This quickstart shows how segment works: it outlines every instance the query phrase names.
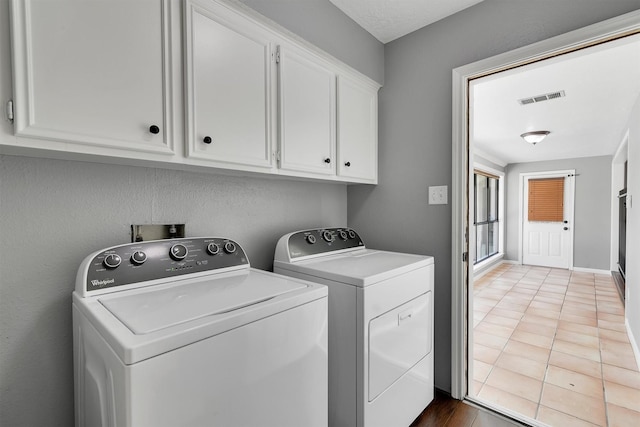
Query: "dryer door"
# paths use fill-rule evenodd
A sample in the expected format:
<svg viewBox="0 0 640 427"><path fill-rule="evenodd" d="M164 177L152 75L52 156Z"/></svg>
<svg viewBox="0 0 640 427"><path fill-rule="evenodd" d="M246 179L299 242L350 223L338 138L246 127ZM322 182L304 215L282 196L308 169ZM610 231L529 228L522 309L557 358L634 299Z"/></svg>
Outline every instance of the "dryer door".
<svg viewBox="0 0 640 427"><path fill-rule="evenodd" d="M431 352L431 346L432 340L430 323L432 318L431 309L432 292L429 291L369 321L369 380L368 401L371 402Z"/></svg>

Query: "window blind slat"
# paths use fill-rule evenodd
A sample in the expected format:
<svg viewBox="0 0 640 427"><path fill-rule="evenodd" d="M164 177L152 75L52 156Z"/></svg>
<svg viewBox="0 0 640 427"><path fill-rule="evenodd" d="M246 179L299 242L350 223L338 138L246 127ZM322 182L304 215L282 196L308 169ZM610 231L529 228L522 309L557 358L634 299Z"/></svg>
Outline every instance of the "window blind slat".
<svg viewBox="0 0 640 427"><path fill-rule="evenodd" d="M564 218L564 177L556 178L530 179L529 182L528 205L528 221L562 222Z"/></svg>

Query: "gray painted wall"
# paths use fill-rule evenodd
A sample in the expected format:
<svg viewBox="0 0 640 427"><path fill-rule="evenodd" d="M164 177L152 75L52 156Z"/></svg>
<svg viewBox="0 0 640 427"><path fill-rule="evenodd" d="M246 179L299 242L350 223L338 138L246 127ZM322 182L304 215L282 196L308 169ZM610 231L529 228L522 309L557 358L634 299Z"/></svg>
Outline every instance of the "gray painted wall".
<svg viewBox="0 0 640 427"><path fill-rule="evenodd" d="M503 172L505 171L505 167L496 163L493 162L479 155L474 155L474 163L476 164L483 165L490 168Z"/></svg>
<svg viewBox="0 0 640 427"><path fill-rule="evenodd" d="M348 223L364 236L368 245L377 248L434 255L436 264L435 299L435 383L440 388L451 391L451 205L428 205L428 185L451 185L452 101L452 69L457 67L601 21L640 8L640 0L603 1L599 0L486 0L481 3L385 45L385 84L379 95L379 185L375 187L348 187Z"/></svg>
<svg viewBox="0 0 640 427"><path fill-rule="evenodd" d="M234 177L68 161L0 156L0 353L0 427L73 426L73 399L71 297L77 268L86 255L103 247L128 242L130 223L186 222L188 236L213 235L233 237L247 250L253 266L270 270L276 241L285 232L311 227L347 224L346 185L285 180ZM280 16L290 8L292 12L284 24L295 21L294 31L373 78L381 81L383 74L382 45L349 20L336 16L336 9L325 0L304 1L302 5L274 0L259 0L261 12ZM0 0L0 101L11 99L11 85L8 2ZM0 140L12 138L12 127L6 120L0 120ZM336 40L345 40L338 47Z"/></svg>
<svg viewBox="0 0 640 427"><path fill-rule="evenodd" d="M519 228L519 181L521 173L576 169L575 186L574 267L609 271L610 254L611 212L610 202L611 198L611 168L612 156L596 157L582 158L514 164L507 165L505 178L506 182L506 223L505 258L511 260L518 260Z"/></svg>
<svg viewBox="0 0 640 427"><path fill-rule="evenodd" d="M327 0L239 0L247 5L337 58L382 84L384 83L384 45L357 24L331 3Z"/></svg>

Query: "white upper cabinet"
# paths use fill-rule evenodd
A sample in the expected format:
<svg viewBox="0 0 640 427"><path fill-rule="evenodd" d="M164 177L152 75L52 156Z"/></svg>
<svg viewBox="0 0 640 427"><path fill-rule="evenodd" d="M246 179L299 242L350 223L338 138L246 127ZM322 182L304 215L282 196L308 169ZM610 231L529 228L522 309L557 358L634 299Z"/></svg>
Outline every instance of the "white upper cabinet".
<svg viewBox="0 0 640 427"><path fill-rule="evenodd" d="M269 20L238 0L10 0L13 65L13 99L7 103L7 117L14 122L15 137L0 140L0 152L201 171L220 169L353 183L377 184L377 83Z"/></svg>
<svg viewBox="0 0 640 427"><path fill-rule="evenodd" d="M188 0L185 4L186 69L187 157L211 161L220 166L242 169L246 166L269 169L274 165L272 143L275 133L273 117L275 83L272 79L275 62L272 53L271 35L259 25L221 3L204 0Z"/></svg>
<svg viewBox="0 0 640 427"><path fill-rule="evenodd" d="M335 174L335 150L336 74L318 59L303 51L289 46L279 46L279 103L280 125L280 170L306 172L316 174L331 175Z"/></svg>
<svg viewBox="0 0 640 427"><path fill-rule="evenodd" d="M338 103L337 148L338 146L337 167L337 175L351 180L372 183L377 183L377 96L378 86L368 84L343 76L339 76L337 93Z"/></svg>
<svg viewBox="0 0 640 427"><path fill-rule="evenodd" d="M107 154L99 149L126 150L133 157L144 158L144 153L173 155L170 113L171 95L167 76L170 68L168 61L168 0L111 1L107 0L15 0L11 2L13 31L15 132L18 136L39 139L41 147L62 143L93 148L86 150L96 154Z"/></svg>

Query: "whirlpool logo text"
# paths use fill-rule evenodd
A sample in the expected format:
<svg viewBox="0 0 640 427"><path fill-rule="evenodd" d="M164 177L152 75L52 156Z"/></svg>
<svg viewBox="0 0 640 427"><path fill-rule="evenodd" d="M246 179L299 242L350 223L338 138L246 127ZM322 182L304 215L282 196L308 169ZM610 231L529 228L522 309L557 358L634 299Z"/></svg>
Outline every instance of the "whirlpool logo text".
<svg viewBox="0 0 640 427"><path fill-rule="evenodd" d="M91 283L93 287L102 287L115 283L115 279L104 279L102 280L91 280Z"/></svg>

